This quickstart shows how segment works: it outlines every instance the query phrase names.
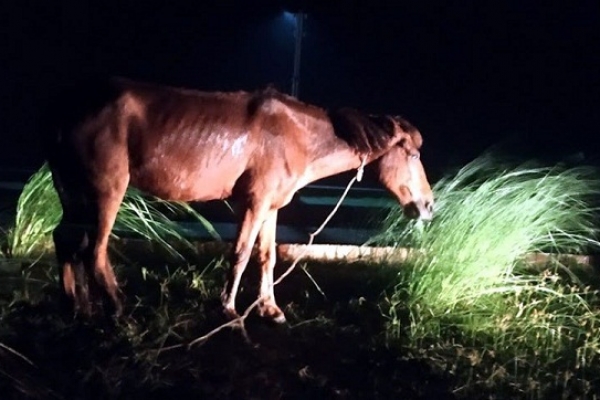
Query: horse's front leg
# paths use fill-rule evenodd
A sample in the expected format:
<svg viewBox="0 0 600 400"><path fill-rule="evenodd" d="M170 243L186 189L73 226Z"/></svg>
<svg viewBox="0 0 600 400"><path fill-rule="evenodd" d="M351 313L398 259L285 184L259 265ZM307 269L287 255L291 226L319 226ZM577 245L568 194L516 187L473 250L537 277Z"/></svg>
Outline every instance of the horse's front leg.
<svg viewBox="0 0 600 400"><path fill-rule="evenodd" d="M258 238L258 245L259 259L261 271L260 295L260 301L258 311L261 316L269 319L276 323L285 323L286 319L284 314L276 304L274 292L274 281L273 274L276 261L276 233L277 209L269 213L262 226Z"/></svg>
<svg viewBox="0 0 600 400"><path fill-rule="evenodd" d="M221 298L224 312L228 318L233 319L239 317L235 307L236 296L239 288L241 277L248 263L251 256L254 244L267 213L265 209L251 207L246 210L241 224L239 228L234 250L232 255L231 264L229 275L222 293Z"/></svg>

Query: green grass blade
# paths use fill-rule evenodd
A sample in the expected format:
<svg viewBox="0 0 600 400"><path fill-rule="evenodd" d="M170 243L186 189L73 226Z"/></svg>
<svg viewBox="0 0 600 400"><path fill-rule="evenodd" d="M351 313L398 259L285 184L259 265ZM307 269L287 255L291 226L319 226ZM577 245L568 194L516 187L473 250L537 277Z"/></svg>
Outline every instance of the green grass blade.
<svg viewBox="0 0 600 400"><path fill-rule="evenodd" d="M154 242L171 255L180 259L185 257L179 249L184 248L195 252L195 245L183 234L183 230L169 216L177 214L200 222L207 232L216 239L221 239L210 222L196 211L188 204L181 202L167 202L145 194L133 188L129 188L118 213L114 228L118 235L132 235ZM45 163L26 183L17 203L14 226L7 231L4 246L4 254L9 257L31 258L52 249L52 232L62 218L62 208L57 194L53 186L51 172Z"/></svg>

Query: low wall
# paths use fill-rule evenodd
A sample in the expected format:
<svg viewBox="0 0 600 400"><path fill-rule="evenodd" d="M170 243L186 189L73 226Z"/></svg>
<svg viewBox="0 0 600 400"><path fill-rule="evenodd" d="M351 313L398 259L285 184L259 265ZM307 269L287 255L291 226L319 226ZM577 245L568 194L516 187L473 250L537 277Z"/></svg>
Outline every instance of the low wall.
<svg viewBox="0 0 600 400"><path fill-rule="evenodd" d="M416 250L408 248L343 245L314 244L309 246L305 244L278 244L277 249L278 260L290 262L301 256L303 260L359 262L358 261L402 263L415 254ZM529 264L543 267L557 262L569 267L577 266L594 272L600 265L600 256L594 255L553 254L549 253L530 253L525 255L524 260ZM204 256L213 257L228 254L231 250L232 244L224 241L209 241L207 242L194 242L197 253ZM143 255L153 254L152 244L141 240L131 239L121 239L118 247L125 251L135 248L134 252Z"/></svg>

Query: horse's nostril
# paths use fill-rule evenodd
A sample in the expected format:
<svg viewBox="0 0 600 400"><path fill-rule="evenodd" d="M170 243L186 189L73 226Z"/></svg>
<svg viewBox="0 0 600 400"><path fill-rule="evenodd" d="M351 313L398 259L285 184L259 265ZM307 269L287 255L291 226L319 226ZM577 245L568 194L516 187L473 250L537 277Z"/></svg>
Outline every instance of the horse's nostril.
<svg viewBox="0 0 600 400"><path fill-rule="evenodd" d="M428 212L433 213L433 203L431 202L426 202L425 206Z"/></svg>

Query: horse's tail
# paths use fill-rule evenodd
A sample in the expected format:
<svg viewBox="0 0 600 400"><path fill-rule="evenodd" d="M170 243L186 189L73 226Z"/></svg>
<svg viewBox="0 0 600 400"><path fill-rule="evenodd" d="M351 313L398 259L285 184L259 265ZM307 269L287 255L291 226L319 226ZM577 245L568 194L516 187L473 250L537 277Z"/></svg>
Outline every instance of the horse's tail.
<svg viewBox="0 0 600 400"><path fill-rule="evenodd" d="M78 186L74 178L80 173L73 148L72 140L73 130L85 116L84 112L85 100L81 100L82 94L86 94L87 80L83 81L78 79L61 85L49 97L43 115L43 128L38 131L41 135L40 142L42 146L42 156L52 175L54 186L57 191L62 202L68 196L67 192Z"/></svg>
<svg viewBox="0 0 600 400"><path fill-rule="evenodd" d="M106 78L100 77L94 75L76 79L63 85L53 93L47 103L43 118L43 129L41 129L42 156L53 170L72 167L75 152L73 148L73 135L76 128L87 116L104 106L107 99L115 95L114 89Z"/></svg>

